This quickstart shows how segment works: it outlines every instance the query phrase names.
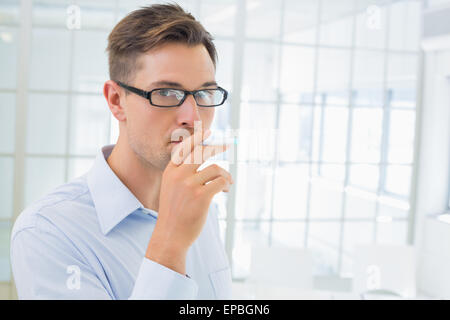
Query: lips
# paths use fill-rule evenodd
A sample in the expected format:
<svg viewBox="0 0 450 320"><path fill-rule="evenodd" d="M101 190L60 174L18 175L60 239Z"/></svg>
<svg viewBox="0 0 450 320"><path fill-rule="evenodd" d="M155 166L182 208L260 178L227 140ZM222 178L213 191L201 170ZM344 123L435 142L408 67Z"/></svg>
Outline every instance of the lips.
<svg viewBox="0 0 450 320"><path fill-rule="evenodd" d="M181 136L178 141L174 140L169 143L173 144L177 144L183 141L183 137Z"/></svg>

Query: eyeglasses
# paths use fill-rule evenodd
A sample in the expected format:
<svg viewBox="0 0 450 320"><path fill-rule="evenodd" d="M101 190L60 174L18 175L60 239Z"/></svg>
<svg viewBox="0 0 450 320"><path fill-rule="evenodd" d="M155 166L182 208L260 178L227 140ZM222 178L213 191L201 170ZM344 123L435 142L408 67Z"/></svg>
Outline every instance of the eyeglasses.
<svg viewBox="0 0 450 320"><path fill-rule="evenodd" d="M146 91L130 86L118 81L116 81L118 85L125 89L149 100L150 104L157 107L176 107L183 104L188 95L192 94L198 106L203 107L215 107L221 105L226 101L228 94L226 90L220 87L213 89L204 89L192 91L170 88L157 88L150 91Z"/></svg>

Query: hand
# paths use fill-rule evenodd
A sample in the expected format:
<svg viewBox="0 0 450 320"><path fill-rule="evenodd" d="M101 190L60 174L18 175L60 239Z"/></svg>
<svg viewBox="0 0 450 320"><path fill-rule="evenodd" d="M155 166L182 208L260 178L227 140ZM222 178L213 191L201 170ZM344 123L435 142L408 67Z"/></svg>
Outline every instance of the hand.
<svg viewBox="0 0 450 320"><path fill-rule="evenodd" d="M215 164L210 165L200 171L196 171L206 159L227 149L227 145L219 145L205 146L200 143L209 136L209 131L203 136L203 130L197 130L193 135L176 145L172 153L172 158L163 173L160 192L158 219L147 249L146 257L180 273L185 274L185 260L188 249L199 235L206 220L209 206L214 195L221 191L228 192L230 186L233 182L231 175L226 170Z"/></svg>

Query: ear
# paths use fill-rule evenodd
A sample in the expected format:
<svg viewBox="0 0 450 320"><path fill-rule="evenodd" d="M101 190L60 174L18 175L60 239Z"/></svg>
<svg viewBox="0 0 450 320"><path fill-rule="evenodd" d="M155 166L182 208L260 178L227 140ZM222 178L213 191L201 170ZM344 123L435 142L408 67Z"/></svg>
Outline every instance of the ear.
<svg viewBox="0 0 450 320"><path fill-rule="evenodd" d="M111 112L118 121L126 121L126 116L125 111L121 103L122 100L120 95L124 96L124 92L115 81L109 80L104 83L103 93L108 104L109 108Z"/></svg>

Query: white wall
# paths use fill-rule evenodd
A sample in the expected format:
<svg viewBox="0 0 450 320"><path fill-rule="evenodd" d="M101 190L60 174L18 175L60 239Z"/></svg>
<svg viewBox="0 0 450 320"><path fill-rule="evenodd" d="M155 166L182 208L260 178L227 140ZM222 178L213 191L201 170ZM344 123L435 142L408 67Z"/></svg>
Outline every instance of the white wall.
<svg viewBox="0 0 450 320"><path fill-rule="evenodd" d="M443 214L448 208L449 167L450 159L450 74L450 50L442 51L426 52L425 57L423 87L423 99L421 115L421 132L420 137L421 151L418 163L415 234L415 243L419 249L418 260L418 290L432 296L450 299L450 277L447 272L450 268L450 254L444 254L449 247L446 242L450 243L450 225L439 221L429 215Z"/></svg>

